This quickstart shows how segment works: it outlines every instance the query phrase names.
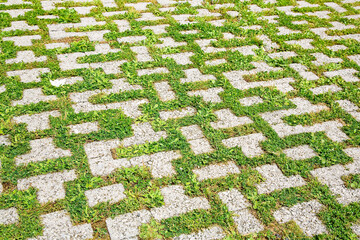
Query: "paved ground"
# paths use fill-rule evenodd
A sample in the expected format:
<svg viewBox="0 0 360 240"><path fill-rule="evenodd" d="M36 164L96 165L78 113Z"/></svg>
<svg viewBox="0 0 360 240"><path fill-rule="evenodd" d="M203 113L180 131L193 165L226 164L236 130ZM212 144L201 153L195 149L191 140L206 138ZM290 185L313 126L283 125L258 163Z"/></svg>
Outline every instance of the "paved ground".
<svg viewBox="0 0 360 240"><path fill-rule="evenodd" d="M213 0L153 0L149 1L123 0L7 0L0 3L0 239L47 239L51 240L96 239L313 239L357 239L360 235L360 73L360 0L311 0L305 1L287 0L229 1Z"/></svg>

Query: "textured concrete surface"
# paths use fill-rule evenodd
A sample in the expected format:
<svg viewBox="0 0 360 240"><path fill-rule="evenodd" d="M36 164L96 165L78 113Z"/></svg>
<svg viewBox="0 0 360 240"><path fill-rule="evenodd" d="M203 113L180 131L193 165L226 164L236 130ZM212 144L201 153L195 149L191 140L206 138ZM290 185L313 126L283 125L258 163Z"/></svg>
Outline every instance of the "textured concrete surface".
<svg viewBox="0 0 360 240"><path fill-rule="evenodd" d="M110 239L114 240L157 239L191 240L293 238L360 239L360 137L360 98L359 0L324 1L287 1L269 0L255 1L161 0L148 1L144 0L63 0L3 0L0 6L0 239Z"/></svg>

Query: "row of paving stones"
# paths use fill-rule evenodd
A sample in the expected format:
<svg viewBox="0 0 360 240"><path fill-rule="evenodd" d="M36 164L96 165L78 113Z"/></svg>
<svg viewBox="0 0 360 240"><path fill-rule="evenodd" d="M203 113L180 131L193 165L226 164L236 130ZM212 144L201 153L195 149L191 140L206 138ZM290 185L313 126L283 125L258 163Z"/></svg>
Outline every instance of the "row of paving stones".
<svg viewBox="0 0 360 240"><path fill-rule="evenodd" d="M151 122L132 123L132 135L123 139L112 139L84 143L84 149L91 174L95 176L108 176L117 169L138 166L149 166L153 178L173 177L177 174L171 162L183 157L179 151L165 151L129 158L114 158L112 150L120 146L126 148L167 139L170 135L165 131L155 131ZM118 53L122 50L110 46L105 36L111 30L67 31L83 27L100 27L106 25L106 21L98 21L94 17L82 16L79 23L65 23L47 24L47 34L53 42L45 44L46 50L71 48L71 44L60 41L72 37L85 37L96 43L93 51L63 53L55 54L61 72L79 69L102 69L105 74L122 74L121 68L128 60L85 63L80 60L90 56ZM159 221L201 209L207 210L211 208L209 200L203 197L187 197L183 185L170 185L161 188L164 206L140 210L106 219L106 225L111 239L137 239L140 226L154 219ZM263 112L258 114L280 138L305 133L323 132L332 142L343 143L351 138L343 131L344 122L339 120L324 121L313 125L290 125L283 119L288 116L318 113L331 110L326 105L313 103L303 97L291 97L290 101L295 107L289 109ZM112 88L91 90L70 93L71 106L76 114L119 109L129 118L136 119L144 115L140 106L151 102L147 97L111 103L95 104L91 100L94 96L133 92L143 90L143 86L129 83L125 77L110 80ZM193 58L196 54L191 51L154 55L147 46L137 46L148 40L145 34L115 38L118 44L128 44L137 62L155 62L157 57L168 59L183 67L184 76L178 80L182 84L194 84L217 80L216 74L204 74L197 68L186 66L194 63ZM345 206L360 200L360 190L346 188L342 177L360 173L360 149L355 147L349 147L342 150L354 161L345 165L338 164L328 167L316 168L310 172L320 183L327 186L336 197L337 202ZM291 77L261 81L248 81L246 76L283 71L284 67L274 67L262 60L249 62L254 67L250 70L234 70L221 72L233 88L243 91L260 87L275 88L284 95L293 92L296 79ZM66 198L64 183L73 181L78 177L75 169L18 179L17 189L23 191L32 187L36 189L39 203L44 204ZM317 215L324 207L319 201L312 200L289 207L281 207L272 213L276 221L282 224L293 220L308 237L329 232ZM251 209L251 204L238 188L216 193L231 214L238 231L242 235L263 231L265 226ZM94 236L91 224L74 225L67 210L62 210L42 215L43 235L33 239L88 239ZM255 186L258 194L269 194L277 190L303 186L308 183L299 175L285 176L276 164L265 164L254 169L263 177L263 181ZM55 146L52 137L29 140L30 151L14 158L15 165L19 167L52 159L71 157L72 151ZM186 1L193 7L197 7L197 14L172 14L176 9L172 5L180 2L168 0L158 0L160 12L172 12L171 18L179 24L185 25L197 23L196 17L207 17L220 18L207 22L216 27L223 27L226 22L222 14L203 8L203 1L198 0ZM4 65L43 63L49 62L49 56L37 56L31 48L34 42L43 38L38 33L34 35L8 36L1 40L13 42L15 46L29 48L16 51L16 56L4 60ZM259 132L225 139L220 142L227 148L240 148L245 157L252 158L266 154L261 144L268 139L263 133ZM324 71L320 76L301 63L292 63L288 66L303 79L316 82L322 77L340 77L347 83L359 83L358 71L352 68ZM113 205L126 198L125 187L120 183L84 191L88 204L91 208L104 201ZM200 126L193 124L179 128L194 155L208 154L216 151ZM61 117L61 110L52 110L34 114L26 114L12 117L14 124L25 124L27 131L34 132L51 129L50 119ZM242 173L240 168L233 160L218 164L212 164L192 170L199 182ZM233 128L255 123L249 116L238 116L229 108L213 110L217 120L209 123L214 130ZM214 39L195 39L195 43L205 54L215 54L225 52L235 52L245 56L257 56L258 45L235 47L216 47L220 40ZM11 106L18 107L59 100L58 96L45 94L41 86L23 89L21 99L11 99ZM329 35L329 31L356 29L355 25L332 21L329 28L310 28L312 32L322 40L359 40L358 34ZM42 83L42 74L50 73L51 69L46 67L6 71L6 76L18 78L24 84ZM187 91L187 97L199 97L206 103L218 104L223 102L224 87L212 87L205 89ZM262 41L270 59L291 59L299 56L295 51L280 51L280 46L265 35L260 35L256 38ZM225 232L220 226L213 226L188 235L181 235L174 239L220 239L225 237ZM286 156L296 162L314 157L318 154L307 144L282 150ZM149 2L126 3L125 7L133 8L141 13L134 21L159 21L167 19L148 11ZM174 101L179 97L168 81L157 81L153 86L161 102ZM197 112L196 108L190 106L175 110L159 111L159 118L165 121L194 116ZM323 19L330 19L331 11L320 11L300 13L294 10L295 6L277 6L276 9L289 16L313 16ZM321 52L313 52L311 64L318 67L344 63L344 58L330 57ZM67 126L70 134L87 134L99 131L99 122L87 122ZM160 50L187 47L188 41L178 41L168 36L159 36L160 43L151 46ZM14 20L9 27L1 29L2 33L21 31L31 32L40 30L38 26L29 24L23 20ZM0 209L0 224L8 225L20 222L17 208ZM347 99L336 101L340 107L359 122L359 109L355 103ZM135 70L138 77L149 77L155 74L172 74L167 67L156 67ZM50 80L52 87L60 87L84 82L84 78L79 76ZM340 92L344 89L334 83L310 88L314 96L330 92ZM312 38L284 41L287 45L298 46L306 50L317 49ZM150 30L156 35L166 34L170 23L142 27L142 30ZM264 103L260 95L238 99L242 106L251 106ZM120 33L133 30L129 20L112 20ZM288 36L302 33L284 26L277 26L276 36ZM16 18L32 10L31 8L0 10ZM62 9L55 6L62 1L41 1L42 10ZM328 2L323 4L339 13L343 13L347 10L335 2ZM321 5L296 0L296 8L316 8ZM73 8L79 15L88 15L95 6ZM222 58L204 62L208 66L217 66L228 62ZM12 0L1 4L5 6L24 4L31 6L31 2ZM117 3L112 0L101 0L103 7L118 8ZM229 32L223 32L223 39L228 41L242 39ZM359 54L347 55L347 61L360 65ZM102 12L103 17L128 14L128 11ZM251 12L260 12L268 10L251 3L248 7ZM268 23L278 23L279 15L263 16ZM347 50L347 46L338 44L327 47L333 51ZM2 135L0 142L11 147L11 136ZM214 9L234 8L235 4L214 4ZM243 26L241 30L261 30L262 25ZM198 34L198 30L179 31L183 35ZM230 9L226 14L236 18L240 12ZM56 19L57 15L41 15L39 19ZM360 226L353 223L352 228L355 234L360 234ZM307 25L307 20L291 22L296 25ZM0 86L0 94L10 90L6 86ZM359 15L347 15L345 19L358 19ZM85 0L76 2L89 3Z"/></svg>

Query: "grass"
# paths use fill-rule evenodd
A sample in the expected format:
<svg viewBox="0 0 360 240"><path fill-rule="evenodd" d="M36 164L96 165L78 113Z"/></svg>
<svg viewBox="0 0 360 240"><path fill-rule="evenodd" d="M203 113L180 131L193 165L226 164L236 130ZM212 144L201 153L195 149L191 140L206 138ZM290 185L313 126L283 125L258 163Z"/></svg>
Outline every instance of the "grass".
<svg viewBox="0 0 360 240"><path fill-rule="evenodd" d="M30 12L13 19L9 14L0 11L0 30L9 27L13 21L25 21L30 25L36 25L40 29L33 31L0 32L0 38L11 36L40 35L42 39L33 41L33 46L16 46L13 42L0 40L0 87L6 85L6 91L0 94L0 135L9 135L12 145L0 147L1 166L0 177L4 189L0 197L0 209L15 207L19 210L20 223L10 225L0 225L0 239L25 239L35 237L42 234L41 215L64 209L68 211L74 224L91 223L95 239L110 239L105 222L107 218L142 209L150 209L164 204L160 189L165 186L176 184L183 185L189 197L206 197L212 207L208 210L198 210L158 222L154 220L140 227L140 239L167 239L184 234L189 234L214 225L221 226L229 239L309 239L295 223L280 224L275 221L272 213L281 207L291 207L298 203L315 199L325 206L318 216L329 231L313 239L357 239L350 226L360 220L360 206L358 202L345 206L338 203L328 187L320 184L309 172L314 169L353 162L342 150L348 147L358 147L360 143L360 124L337 105L336 100L347 99L359 106L359 82L345 82L341 77L325 78L323 72L351 68L360 71L360 67L347 57L360 53L359 43L352 39L335 41L322 39L311 31L312 28L331 27L332 21L355 25L354 29L329 31L329 35L359 34L359 20L346 20L345 15L359 14L353 7L359 4L338 4L347 9L348 13L339 13L324 5L324 1L307 1L321 6L313 8L294 8L294 12L305 13L325 10L331 12L329 20L311 16L289 16L279 11L276 7L294 5L296 1L282 0L272 4L257 0L250 2L226 1L235 3L235 7L231 9L239 12L239 18L230 17L224 9L215 10L213 4L227 2L205 0L204 6L194 7L188 3L178 4L174 12L160 12L161 6L154 1L147 9L165 19L154 22L138 22L139 12L125 7L125 3L134 1L116 0L119 8L104 8L100 0L91 3L63 2L55 5L68 8L43 11L40 0L30 0L34 5L0 6L0 10L30 8ZM126 148L119 147L113 151L116 158L127 158L164 151L178 150L183 157L172 162L176 175L155 180L146 166L120 169L105 177L98 177L91 174L84 148L84 143L110 139L123 139L132 135L131 124L150 121L155 131L166 131L168 137L157 142ZM105 25L84 27L70 30L76 32L102 30L109 30L104 39L112 48L122 50L117 53L90 55L78 60L82 63L88 63L126 60L119 74L105 74L102 69L81 69L61 71L56 55L69 53L93 51L99 42L91 42L85 37L66 38L58 41L70 43L70 47L65 49L46 49L45 44L53 42L48 33L47 24L80 23L81 15L68 7L95 6L86 17L93 17L98 21L105 21ZM351 139L341 143L332 142L323 132L301 134L280 138L268 123L260 117L260 113L295 108L290 99L300 97L308 100L313 104L324 104L330 109L315 114L293 115L284 118L286 124L307 126L333 120L340 120L345 125L342 129ZM146 98L150 101L140 107L143 115L136 119L129 118L120 109L82 113L75 113L69 97L70 93L112 88L110 79L125 78L130 83L142 86L142 90L92 96L90 101L94 103L111 103ZM17 180L28 177L71 169L75 168L78 178L65 184L66 197L53 203L41 205L36 199L37 193L35 187L25 191L16 190ZM263 232L242 237L237 231L231 214L216 193L232 188L238 189L252 203L250 209L266 228ZM247 90L240 90L233 87L222 73L237 70L249 70L255 68L250 62L263 61L272 67L282 67L283 71L256 74L244 77L249 82L266 81L287 77L294 78L293 91L284 94L275 88L260 87ZM255 185L264 180L254 167L275 163L286 176L300 175L307 181L305 186L285 189L267 194L258 194ZM57 147L71 150L73 156L16 166L14 158L30 151L29 140L52 137ZM259 157L247 158L239 148L228 149L222 143L222 139L260 132L268 139L260 144L265 153ZM127 198L115 204L102 203L90 209L83 191L109 185L119 183L124 185ZM233 160L241 169L241 173L223 178L199 182L191 170L201 166ZM199 125L215 152L195 156L179 128L194 124ZM57 109L62 116L50 118L50 129L33 132L26 131L26 124L16 124L11 120L16 116L39 113ZM213 111L228 108L237 116L247 116L253 120L252 124L224 130L214 130L209 123L217 120ZM146 46L155 61L149 62L138 62L130 49L130 45L117 43L117 37L144 35L148 38L137 45ZM228 49L241 46L257 45L256 55L245 56L238 52L204 53L195 41L201 39L215 39L214 47ZM59 100L13 107L11 102L22 98L23 89L42 88L45 95L55 95ZM24 83L17 77L8 77L6 72L17 70L42 67L49 68L51 72L42 74L40 82ZM319 156L295 162L282 153L284 149L308 143ZM288 59L271 59L264 47L264 43L258 39L257 35L265 35L280 46L277 51L295 51L298 56ZM214 104L206 102L200 97L189 97L188 91L211 88L220 86L225 90L220 95L222 102ZM181 26L170 16L176 14L196 14L199 8L221 13L221 17L194 17L197 23ZM47 62L33 63L5 64L5 60L16 57L16 52L30 50L37 56L47 56ZM183 70L197 67L203 74L213 74L217 80L182 84L179 79L185 77ZM160 119L159 111L176 110L189 106L194 107L197 112L194 116L165 121ZM154 87L154 82L167 81L176 95L176 100L165 102L160 100ZM69 134L68 125L99 121L100 130L87 134ZM316 81L306 81L288 65L292 63L301 63L321 78ZM169 58L163 59L161 55L193 51L192 64L184 66ZM311 54L321 52L330 57L342 58L343 62L317 66L312 63L315 59ZM51 86L50 80L80 75L85 81L59 87ZM160 43L161 37L171 37L177 42L187 42L186 46L158 49L154 45ZM314 95L309 88L333 84L343 88L339 92ZM166 67L171 73L138 77L137 69ZM357 190L360 186L359 173L342 177L346 187ZM304 49L284 41L312 38L314 49ZM238 99L251 96L261 96L263 103L251 106L242 106ZM156 35L150 30L142 30L143 26L169 24L164 34ZM120 33L113 20L128 19L132 29ZM294 35L279 36L276 29L279 25L302 32ZM278 23L270 24L257 17L279 15ZM216 66L205 66L205 61L224 58L226 63ZM222 28L213 26L207 21L221 18L227 20ZM104 17L101 13L116 10L127 10L126 14ZM327 47L336 44L345 45L347 49L332 53ZM248 11L250 3L268 9L258 13ZM240 39L223 40L223 34L229 31ZM58 15L57 19L38 20L37 15ZM244 30L242 26L261 25L261 30ZM308 25L293 25L291 21L308 20ZM198 30L196 34L185 35L178 33L185 30Z"/></svg>

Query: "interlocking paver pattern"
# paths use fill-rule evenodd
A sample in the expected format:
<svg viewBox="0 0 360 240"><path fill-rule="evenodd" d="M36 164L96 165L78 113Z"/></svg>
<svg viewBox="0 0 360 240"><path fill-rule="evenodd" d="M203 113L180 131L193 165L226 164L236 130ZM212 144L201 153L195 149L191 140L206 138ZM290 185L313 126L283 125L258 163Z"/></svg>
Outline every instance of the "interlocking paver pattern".
<svg viewBox="0 0 360 240"><path fill-rule="evenodd" d="M0 239L205 239L355 239L360 237L360 47L360 4L358 0L315 1L265 0L254 1L168 0L64 0L2 0L0 4Z"/></svg>

